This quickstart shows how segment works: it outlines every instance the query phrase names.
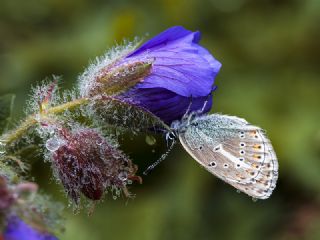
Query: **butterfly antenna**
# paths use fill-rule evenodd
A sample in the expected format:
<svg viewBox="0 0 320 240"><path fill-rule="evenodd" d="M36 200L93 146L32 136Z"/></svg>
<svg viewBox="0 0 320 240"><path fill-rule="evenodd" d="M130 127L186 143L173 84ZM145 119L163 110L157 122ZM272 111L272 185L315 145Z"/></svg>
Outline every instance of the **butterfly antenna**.
<svg viewBox="0 0 320 240"><path fill-rule="evenodd" d="M151 171L158 165L166 158L173 148L176 142L176 141L177 140L173 139L171 144L168 150L163 154L162 154L160 158L146 169L143 173L144 175L148 175L150 172Z"/></svg>

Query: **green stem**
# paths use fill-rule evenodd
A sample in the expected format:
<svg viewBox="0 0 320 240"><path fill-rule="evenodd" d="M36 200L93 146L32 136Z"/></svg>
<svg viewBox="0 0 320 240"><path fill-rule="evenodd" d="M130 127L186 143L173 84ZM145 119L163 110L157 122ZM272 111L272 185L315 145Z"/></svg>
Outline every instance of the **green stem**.
<svg viewBox="0 0 320 240"><path fill-rule="evenodd" d="M29 129L34 125L38 123L38 122L37 118L38 114L35 114L28 116L16 129L2 136L0 140L4 144L8 145L18 139L22 137L24 134ZM85 104L89 102L89 98L81 98L53 107L48 109L40 113L40 117L44 117L50 114L58 114L63 112L67 110L71 110L79 106L80 105Z"/></svg>
<svg viewBox="0 0 320 240"><path fill-rule="evenodd" d="M87 104L93 99L87 98L80 98L69 102L44 110L38 114L33 114L29 116L14 130L0 137L0 144L8 145L22 137L31 127L35 125L39 122L38 118L44 118L49 115L54 114L59 114L67 110L71 110L81 105ZM171 131L170 127L167 125L160 119L147 110L139 107L139 109L162 125L163 128ZM115 102L119 104L129 104L113 97L109 96L105 96L105 99Z"/></svg>

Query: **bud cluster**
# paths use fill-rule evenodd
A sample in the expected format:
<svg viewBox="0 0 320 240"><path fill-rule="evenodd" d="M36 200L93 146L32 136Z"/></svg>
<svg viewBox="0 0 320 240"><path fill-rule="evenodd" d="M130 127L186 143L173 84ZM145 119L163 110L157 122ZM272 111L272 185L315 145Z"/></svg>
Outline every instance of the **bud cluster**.
<svg viewBox="0 0 320 240"><path fill-rule="evenodd" d="M105 138L95 129L83 128L72 131L65 129L61 129L57 135L46 142L54 146L53 142L58 142L57 147L51 149L50 155L56 174L63 185L69 197L77 204L79 203L81 194L92 200L100 200L107 189L116 190L116 195L120 194L122 189L126 195L128 193L126 186L134 176L137 169L128 157L118 149L109 141Z"/></svg>

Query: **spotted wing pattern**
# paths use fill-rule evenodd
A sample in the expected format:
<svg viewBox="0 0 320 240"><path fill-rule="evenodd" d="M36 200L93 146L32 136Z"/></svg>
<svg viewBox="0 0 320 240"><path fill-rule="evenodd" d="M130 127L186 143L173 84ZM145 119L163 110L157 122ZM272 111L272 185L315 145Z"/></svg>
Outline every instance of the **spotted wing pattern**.
<svg viewBox="0 0 320 240"><path fill-rule="evenodd" d="M180 141L188 153L206 169L211 173L243 192L255 198L261 199L265 199L269 197L275 187L278 176L278 164L276 155L271 144L264 131L260 128L249 124L246 120L236 117L217 114L213 114L195 118L186 125L184 129L178 132Z"/></svg>

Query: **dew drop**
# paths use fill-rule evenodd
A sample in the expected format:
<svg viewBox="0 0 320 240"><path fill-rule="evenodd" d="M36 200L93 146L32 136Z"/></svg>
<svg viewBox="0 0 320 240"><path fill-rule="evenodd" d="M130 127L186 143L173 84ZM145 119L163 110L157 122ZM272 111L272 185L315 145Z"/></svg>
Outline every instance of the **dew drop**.
<svg viewBox="0 0 320 240"><path fill-rule="evenodd" d="M151 146L155 144L156 144L156 140L153 136L147 135L145 139L146 143Z"/></svg>
<svg viewBox="0 0 320 240"><path fill-rule="evenodd" d="M252 200L253 202L257 202L258 200L258 199L253 197Z"/></svg>
<svg viewBox="0 0 320 240"><path fill-rule="evenodd" d="M117 196L115 194L113 197L113 200L116 200L117 198Z"/></svg>
<svg viewBox="0 0 320 240"><path fill-rule="evenodd" d="M113 77L118 77L120 75L119 72L115 72L113 75Z"/></svg>
<svg viewBox="0 0 320 240"><path fill-rule="evenodd" d="M120 196L121 192L118 188L115 193L117 195L115 196Z"/></svg>
<svg viewBox="0 0 320 240"><path fill-rule="evenodd" d="M120 172L118 176L118 178L122 181L126 181L128 177L128 174L125 172Z"/></svg>
<svg viewBox="0 0 320 240"><path fill-rule="evenodd" d="M99 147L100 146L103 144L103 140L101 139L100 139L96 141L96 143Z"/></svg>
<svg viewBox="0 0 320 240"><path fill-rule="evenodd" d="M47 140L45 145L47 149L51 152L53 152L59 149L59 147L65 144L65 141L62 140L57 138L58 137L53 137Z"/></svg>
<svg viewBox="0 0 320 240"><path fill-rule="evenodd" d="M0 139L0 157L4 155L6 152L6 147L5 149L6 145L3 140Z"/></svg>
<svg viewBox="0 0 320 240"><path fill-rule="evenodd" d="M240 194L242 192L238 189L235 191Z"/></svg>

